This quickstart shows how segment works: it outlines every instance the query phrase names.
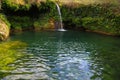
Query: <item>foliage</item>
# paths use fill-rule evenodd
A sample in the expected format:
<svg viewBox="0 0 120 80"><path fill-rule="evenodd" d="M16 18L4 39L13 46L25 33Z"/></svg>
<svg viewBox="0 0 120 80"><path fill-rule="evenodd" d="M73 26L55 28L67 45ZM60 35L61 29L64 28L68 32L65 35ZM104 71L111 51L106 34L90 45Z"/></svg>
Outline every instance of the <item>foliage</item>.
<svg viewBox="0 0 120 80"><path fill-rule="evenodd" d="M10 0L8 0L10 2L10 4L7 0L3 1L3 8L7 17L10 22L12 30L13 29L19 31L21 31L25 29L30 29L34 27L39 27L44 28L42 27L47 27L48 24L45 23L49 23L48 20L52 17L56 18L53 16L56 15L52 13L57 12L56 5L52 2L48 0L45 4L45 2L41 2L41 5L40 6L36 6L38 5L34 3L35 4L31 4L31 6L29 10L25 10L21 8L25 6L21 5L19 5L15 3L14 4L20 7L18 8L12 9L11 7L13 7L12 5L13 5L12 2L13 0L10 1ZM12 4L10 8L10 6L8 6L11 4ZM42 18L45 17L47 18Z"/></svg>
<svg viewBox="0 0 120 80"><path fill-rule="evenodd" d="M11 28L17 30L21 30L19 31L26 29L27 29L33 25L33 23L31 22L33 22L31 18L27 16L21 16L23 17L17 16L8 16L8 19L11 25Z"/></svg>
<svg viewBox="0 0 120 80"><path fill-rule="evenodd" d="M99 31L105 33L103 32L115 35L120 35L120 21L119 14L115 14L115 12L113 12L116 7L117 9L117 7L110 4L106 4L100 5L101 4L95 5L95 4L93 5L82 5L76 8L73 8L65 6L62 7L62 14L65 14L62 16L64 21L67 26L70 25L68 26L73 26L73 25L77 27L79 26L80 27L84 27L86 29L93 31Z"/></svg>
<svg viewBox="0 0 120 80"><path fill-rule="evenodd" d="M3 0L2 3L2 8L6 10L9 10L16 11L20 9L21 10L29 10L31 6L30 4L26 4L25 1L21 0L19 0L19 2L15 0Z"/></svg>
<svg viewBox="0 0 120 80"><path fill-rule="evenodd" d="M99 18L85 17L87 18L82 18L83 24L81 25L86 26L84 27L94 31L95 30L104 31L110 33L116 33L116 29L118 28L115 28L114 23L115 22L111 22L113 21L108 19L103 18Z"/></svg>

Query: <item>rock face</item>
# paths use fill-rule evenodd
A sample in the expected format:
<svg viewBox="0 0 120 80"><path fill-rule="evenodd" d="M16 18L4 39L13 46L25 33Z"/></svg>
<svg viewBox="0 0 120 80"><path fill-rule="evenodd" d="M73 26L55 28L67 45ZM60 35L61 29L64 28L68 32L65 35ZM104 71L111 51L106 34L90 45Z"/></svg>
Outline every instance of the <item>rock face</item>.
<svg viewBox="0 0 120 80"><path fill-rule="evenodd" d="M6 40L8 38L9 34L9 28L7 24L2 20L0 18L0 40Z"/></svg>

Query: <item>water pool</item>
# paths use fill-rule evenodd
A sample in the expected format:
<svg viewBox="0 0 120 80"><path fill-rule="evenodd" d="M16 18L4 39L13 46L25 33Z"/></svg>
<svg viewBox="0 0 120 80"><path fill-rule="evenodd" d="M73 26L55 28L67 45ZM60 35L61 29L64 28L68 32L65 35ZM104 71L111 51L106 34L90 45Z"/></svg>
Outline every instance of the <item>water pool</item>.
<svg viewBox="0 0 120 80"><path fill-rule="evenodd" d="M23 50L24 49L20 49L17 51L21 52L27 56L17 59L14 63L10 64L6 66L13 67L15 68L11 70L0 70L0 79L3 80L119 80L120 78L120 37L116 37L101 35L93 33L83 32L74 31L58 32L50 31L47 31L43 32L26 32L19 34L12 35L9 40L10 41L21 41L27 44L28 46Z"/></svg>

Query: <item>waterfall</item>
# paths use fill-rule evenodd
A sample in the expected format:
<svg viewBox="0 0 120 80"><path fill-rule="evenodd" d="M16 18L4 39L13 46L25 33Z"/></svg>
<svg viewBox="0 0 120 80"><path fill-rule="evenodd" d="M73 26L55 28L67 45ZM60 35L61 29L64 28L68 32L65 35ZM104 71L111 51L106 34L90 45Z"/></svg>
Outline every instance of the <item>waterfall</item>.
<svg viewBox="0 0 120 80"><path fill-rule="evenodd" d="M57 7L58 12L60 19L60 29L59 27L58 31L66 31L63 27L62 18L60 8L58 4L56 3L55 3Z"/></svg>

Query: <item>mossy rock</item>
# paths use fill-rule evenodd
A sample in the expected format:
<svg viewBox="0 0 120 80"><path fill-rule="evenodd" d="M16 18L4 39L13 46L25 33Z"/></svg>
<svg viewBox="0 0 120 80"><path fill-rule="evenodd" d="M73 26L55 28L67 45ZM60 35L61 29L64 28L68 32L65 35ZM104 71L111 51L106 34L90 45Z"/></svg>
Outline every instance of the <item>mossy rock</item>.
<svg viewBox="0 0 120 80"><path fill-rule="evenodd" d="M0 40L4 40L8 38L9 34L9 29L7 25L0 19Z"/></svg>
<svg viewBox="0 0 120 80"><path fill-rule="evenodd" d="M48 30L54 30L55 28L54 20L52 19L46 20L48 19L44 20L46 19L42 20L39 20L38 18L38 20L34 22L33 26L35 31Z"/></svg>
<svg viewBox="0 0 120 80"><path fill-rule="evenodd" d="M9 35L10 30L9 26L10 28L10 25L5 18L3 14L2 16L0 13L0 40L6 40L7 39Z"/></svg>

